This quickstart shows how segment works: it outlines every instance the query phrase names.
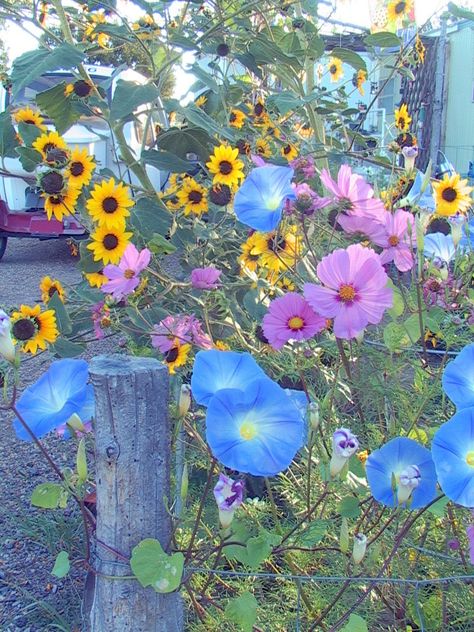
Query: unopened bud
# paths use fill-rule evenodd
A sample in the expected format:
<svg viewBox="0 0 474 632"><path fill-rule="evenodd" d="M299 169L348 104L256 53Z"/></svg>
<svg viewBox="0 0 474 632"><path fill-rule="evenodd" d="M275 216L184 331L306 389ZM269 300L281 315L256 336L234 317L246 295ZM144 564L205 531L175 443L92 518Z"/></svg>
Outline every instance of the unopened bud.
<svg viewBox="0 0 474 632"><path fill-rule="evenodd" d="M307 412L308 420L309 424L312 430L317 430L320 424L320 410L318 402L309 402Z"/></svg>
<svg viewBox="0 0 474 632"><path fill-rule="evenodd" d="M348 523L347 518L343 517L342 520L339 539L339 546L342 552L346 554L349 549L349 534Z"/></svg>
<svg viewBox="0 0 474 632"><path fill-rule="evenodd" d="M185 462L183 467L180 494L183 507L184 506L187 498L189 481L188 468L187 463Z"/></svg>
<svg viewBox="0 0 474 632"><path fill-rule="evenodd" d="M362 534L356 534L354 538L352 557L355 564L359 564L363 559L365 555L367 546L367 537Z"/></svg>
<svg viewBox="0 0 474 632"><path fill-rule="evenodd" d="M8 361L13 363L15 359L15 346L14 346L11 334L11 323L10 319L6 313L2 310L0 310L0 356L1 356Z"/></svg>
<svg viewBox="0 0 474 632"><path fill-rule="evenodd" d="M183 384L181 387L179 396L178 405L178 413L179 417L184 417L188 412L190 408L191 402L191 389L189 385Z"/></svg>

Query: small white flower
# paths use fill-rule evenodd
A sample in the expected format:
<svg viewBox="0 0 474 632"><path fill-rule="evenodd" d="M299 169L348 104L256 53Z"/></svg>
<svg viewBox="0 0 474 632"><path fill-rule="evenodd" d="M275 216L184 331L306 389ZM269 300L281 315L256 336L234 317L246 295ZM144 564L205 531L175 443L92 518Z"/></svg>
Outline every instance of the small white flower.
<svg viewBox="0 0 474 632"><path fill-rule="evenodd" d="M0 310L0 355L4 357L7 361L12 362L15 360L15 349L11 335L11 323L10 319L6 313L2 310Z"/></svg>

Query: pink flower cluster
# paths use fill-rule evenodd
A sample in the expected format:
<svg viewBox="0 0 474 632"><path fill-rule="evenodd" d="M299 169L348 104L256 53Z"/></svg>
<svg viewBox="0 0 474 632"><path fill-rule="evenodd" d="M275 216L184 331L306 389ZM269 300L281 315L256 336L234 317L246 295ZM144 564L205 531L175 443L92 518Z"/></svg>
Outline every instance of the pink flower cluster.
<svg viewBox="0 0 474 632"><path fill-rule="evenodd" d="M139 275L148 265L151 259L151 253L149 249L145 248L139 251L131 242L126 248L123 255L118 265L108 264L104 269L103 274L110 280L101 287L103 292L111 294L117 300L121 300L133 292L138 286L140 282Z"/></svg>
<svg viewBox="0 0 474 632"><path fill-rule="evenodd" d="M179 343L191 343L203 349L210 349L214 347L209 336L203 331L202 326L198 319L193 315L169 315L153 328L153 332L151 335L152 345L163 353L167 353L175 344L177 339Z"/></svg>
<svg viewBox="0 0 474 632"><path fill-rule="evenodd" d="M325 207L331 203L331 198L325 197L321 197L306 183L302 183L298 184L291 184L296 194L296 199L287 201L289 212L296 211L303 215L308 216Z"/></svg>
<svg viewBox="0 0 474 632"><path fill-rule="evenodd" d="M339 168L337 181L333 180L327 170L323 169L321 173L321 180L325 186L333 195L339 211L337 220L344 231L350 234L361 233L365 235L376 245L382 247L381 260L383 264L393 261L396 267L402 272L410 270L414 264L413 251L416 241L413 216L409 212L399 209L392 213L386 210L382 201L374 197L374 190L360 175L352 173L350 166L344 165Z"/></svg>
<svg viewBox="0 0 474 632"><path fill-rule="evenodd" d="M279 349L290 340L295 340L299 341L308 339L323 330L326 326L326 319L316 313L305 299L297 293L291 292L274 300L270 304L268 312L263 319L263 331L265 336L273 348Z"/></svg>

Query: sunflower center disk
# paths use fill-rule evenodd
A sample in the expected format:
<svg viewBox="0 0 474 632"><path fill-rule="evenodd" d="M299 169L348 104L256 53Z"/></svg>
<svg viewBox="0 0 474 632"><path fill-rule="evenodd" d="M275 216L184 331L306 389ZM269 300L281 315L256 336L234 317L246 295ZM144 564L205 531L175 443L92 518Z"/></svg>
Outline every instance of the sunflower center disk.
<svg viewBox="0 0 474 632"><path fill-rule="evenodd" d="M474 468L474 450L472 450L468 452L466 456L466 463L470 466Z"/></svg>
<svg viewBox="0 0 474 632"><path fill-rule="evenodd" d="M77 177L83 174L84 170L84 165L80 162L73 162L70 167L70 171L73 176Z"/></svg>
<svg viewBox="0 0 474 632"><path fill-rule="evenodd" d="M395 7L395 13L398 14L403 13L405 10L406 6L406 2L402 1L398 3L397 4Z"/></svg>
<svg viewBox="0 0 474 632"><path fill-rule="evenodd" d="M23 318L18 320L14 323L12 327L12 331L13 335L17 340L22 341L30 340L36 333L37 329L33 321L27 318Z"/></svg>
<svg viewBox="0 0 474 632"><path fill-rule="evenodd" d="M453 202L457 197L457 193L455 189L451 187L447 187L442 193L442 198L447 202Z"/></svg>
<svg viewBox="0 0 474 632"><path fill-rule="evenodd" d="M170 363L175 362L178 357L179 353L179 349L176 347L172 347L166 354L165 358L166 362Z"/></svg>
<svg viewBox="0 0 474 632"><path fill-rule="evenodd" d="M129 279L130 279L134 278L135 274L134 270L130 269L126 269L124 272L124 278Z"/></svg>
<svg viewBox="0 0 474 632"><path fill-rule="evenodd" d="M288 320L288 327L292 330L296 331L301 330L304 326L304 320L300 317L298 316L294 316Z"/></svg>
<svg viewBox="0 0 474 632"><path fill-rule="evenodd" d="M49 288L48 293L48 295L51 299L55 293L59 293L58 290L58 288L54 285L53 285Z"/></svg>
<svg viewBox="0 0 474 632"><path fill-rule="evenodd" d="M344 284L340 286L339 290L338 295L340 299L341 300L345 302L352 302L356 296L356 292L352 285Z"/></svg>
<svg viewBox="0 0 474 632"><path fill-rule="evenodd" d="M332 64L329 69L329 70L331 74L335 74L337 71L337 66L333 64Z"/></svg>
<svg viewBox="0 0 474 632"><path fill-rule="evenodd" d="M240 435L245 441L250 440L254 438L257 434L257 430L255 424L251 422L244 422L239 429Z"/></svg>
<svg viewBox="0 0 474 632"><path fill-rule="evenodd" d="M106 250L112 250L116 248L119 242L118 238L113 234L107 234L103 240L103 244Z"/></svg>
<svg viewBox="0 0 474 632"><path fill-rule="evenodd" d="M195 204L201 203L203 196L201 192L196 190L193 190L189 192L188 197L189 201Z"/></svg>
<svg viewBox="0 0 474 632"><path fill-rule="evenodd" d="M221 174L225 175L229 175L232 171L232 165L229 161L225 160L224 160L219 163L219 170Z"/></svg>
<svg viewBox="0 0 474 632"><path fill-rule="evenodd" d="M118 203L116 199L113 197L107 197L103 200L102 204L103 210L107 213L112 213L116 211L118 207Z"/></svg>
<svg viewBox="0 0 474 632"><path fill-rule="evenodd" d="M393 235L389 237L388 240L389 245L393 247L398 245L400 241L398 237L395 235Z"/></svg>

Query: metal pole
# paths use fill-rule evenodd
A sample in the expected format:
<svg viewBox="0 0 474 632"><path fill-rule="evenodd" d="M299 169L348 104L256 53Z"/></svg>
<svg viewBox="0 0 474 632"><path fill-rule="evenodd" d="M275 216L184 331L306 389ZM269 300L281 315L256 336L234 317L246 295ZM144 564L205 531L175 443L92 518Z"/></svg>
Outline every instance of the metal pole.
<svg viewBox="0 0 474 632"><path fill-rule="evenodd" d="M441 144L443 131L443 93L445 77L446 52L447 40L447 24L448 16L444 13L440 18L440 34L437 47L435 77L435 86L432 117L430 145L430 159L432 162L434 171L436 172L436 168L439 162L439 152L441 148Z"/></svg>

